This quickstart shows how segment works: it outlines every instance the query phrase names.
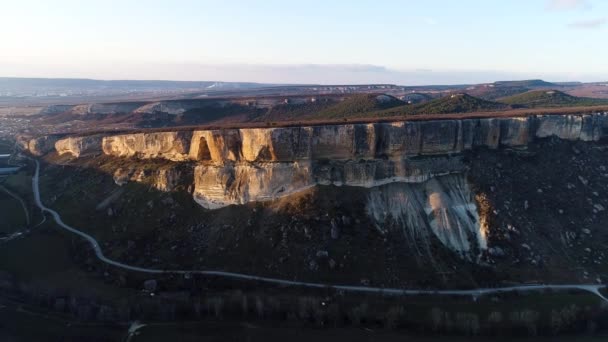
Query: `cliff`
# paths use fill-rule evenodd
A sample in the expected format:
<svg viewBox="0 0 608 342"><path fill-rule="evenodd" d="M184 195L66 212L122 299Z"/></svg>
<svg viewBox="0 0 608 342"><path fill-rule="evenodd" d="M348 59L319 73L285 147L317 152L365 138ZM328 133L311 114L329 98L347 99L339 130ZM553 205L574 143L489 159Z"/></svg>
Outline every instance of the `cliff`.
<svg viewBox="0 0 608 342"><path fill-rule="evenodd" d="M478 147L496 148L501 147L523 147L533 139L554 136L569 140L597 141L608 133L608 114L591 115L554 115L504 118L423 121L277 128L253 128L197 131L186 133L144 133L115 136L104 138L103 149L106 154L118 156L137 156L141 158L163 158L174 160L208 161L220 165L230 162L281 162L299 160L333 160L391 158L395 157L435 155L458 153ZM159 149L164 150L175 149L175 153L161 153Z"/></svg>
<svg viewBox="0 0 608 342"><path fill-rule="evenodd" d="M521 117L423 121L272 128L254 128L146 133L66 138L56 142L50 137L34 139L28 145L33 154L47 151L51 141L59 154L68 153L77 156L87 153L103 153L109 156L145 159L165 159L188 166L193 172L193 199L204 208L212 209L274 199L296 193L318 185L348 186L367 189L367 214L381 231L394 224L411 236L434 236L451 249L467 255L487 247L485 217L481 216L466 177L467 168L460 153L473 149L524 148L535 140L553 136L567 140L597 141L608 136L608 113L589 115L550 115ZM168 168L154 173L158 190L171 191L179 181L180 173ZM138 170L120 169L114 175L117 185L145 177Z"/></svg>
<svg viewBox="0 0 608 342"><path fill-rule="evenodd" d="M57 140L55 143L55 149L59 155L70 154L75 157L79 157L83 155L91 153L92 154L99 153L101 152L100 148L102 141L103 137L99 135L92 135L94 136L74 137L70 137L63 139Z"/></svg>
<svg viewBox="0 0 608 342"><path fill-rule="evenodd" d="M182 161L188 159L188 155L192 133L190 132L165 132L163 133L152 133L146 134L142 133L104 137L101 145L102 149L105 154L120 157L137 157L142 159L157 158L161 158L173 161Z"/></svg>

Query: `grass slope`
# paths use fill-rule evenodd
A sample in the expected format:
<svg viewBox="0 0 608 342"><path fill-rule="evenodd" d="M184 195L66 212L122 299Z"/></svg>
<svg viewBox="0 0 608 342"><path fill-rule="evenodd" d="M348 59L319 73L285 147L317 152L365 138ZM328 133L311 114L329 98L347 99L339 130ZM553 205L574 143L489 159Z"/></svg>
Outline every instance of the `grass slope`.
<svg viewBox="0 0 608 342"><path fill-rule="evenodd" d="M475 89L467 90L466 94L486 100L490 101L494 101L500 98L507 97L515 95L524 93L530 91L530 89L525 87L519 86L496 86L487 85L483 86L477 87Z"/></svg>
<svg viewBox="0 0 608 342"><path fill-rule="evenodd" d="M533 80L508 81L500 81L494 82L495 87L496 86L500 86L519 87L536 88L541 87L554 87L558 86L557 84L548 82L539 79L535 79Z"/></svg>
<svg viewBox="0 0 608 342"><path fill-rule="evenodd" d="M555 90L535 90L524 93L499 99L500 102L511 105L521 107L535 108L536 107L553 107L576 106L584 106L603 105L608 104L608 100L602 99L587 98L574 96Z"/></svg>
<svg viewBox="0 0 608 342"><path fill-rule="evenodd" d="M471 96L467 94L455 94L448 96L417 105L400 107L383 111L380 115L385 116L408 115L437 114L462 113L492 111L508 109L508 105L485 100Z"/></svg>
<svg viewBox="0 0 608 342"><path fill-rule="evenodd" d="M334 118L341 118L354 117L401 106L405 104L404 102L394 97L388 95L368 94L357 94L337 104L319 112L315 117L327 119Z"/></svg>

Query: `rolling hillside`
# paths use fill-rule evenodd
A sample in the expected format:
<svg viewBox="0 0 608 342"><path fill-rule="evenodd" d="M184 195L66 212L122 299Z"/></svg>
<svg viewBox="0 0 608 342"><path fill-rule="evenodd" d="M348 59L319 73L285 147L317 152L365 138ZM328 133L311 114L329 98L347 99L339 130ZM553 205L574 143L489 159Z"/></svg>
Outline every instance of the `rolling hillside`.
<svg viewBox="0 0 608 342"><path fill-rule="evenodd" d="M448 96L416 105L399 107L383 111L380 115L385 116L409 115L432 114L465 113L473 112L494 111L508 109L508 105L485 100L471 96L467 94L453 94Z"/></svg>
<svg viewBox="0 0 608 342"><path fill-rule="evenodd" d="M372 113L405 105L406 103L392 96L381 94L359 94L351 97L319 112L315 116L315 118L331 119L336 118L360 117Z"/></svg>

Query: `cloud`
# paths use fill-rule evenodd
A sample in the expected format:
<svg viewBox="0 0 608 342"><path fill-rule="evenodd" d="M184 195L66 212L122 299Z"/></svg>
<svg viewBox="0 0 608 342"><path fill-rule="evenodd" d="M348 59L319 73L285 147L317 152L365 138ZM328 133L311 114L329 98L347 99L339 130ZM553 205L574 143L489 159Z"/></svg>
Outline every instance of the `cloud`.
<svg viewBox="0 0 608 342"><path fill-rule="evenodd" d="M587 0L549 0L547 5L547 9L552 10L565 10L586 9L591 8L591 6Z"/></svg>
<svg viewBox="0 0 608 342"><path fill-rule="evenodd" d="M608 17L601 17L603 18L599 18L587 20L582 20L573 22L568 25L569 27L579 29L596 29L601 27L608 23Z"/></svg>

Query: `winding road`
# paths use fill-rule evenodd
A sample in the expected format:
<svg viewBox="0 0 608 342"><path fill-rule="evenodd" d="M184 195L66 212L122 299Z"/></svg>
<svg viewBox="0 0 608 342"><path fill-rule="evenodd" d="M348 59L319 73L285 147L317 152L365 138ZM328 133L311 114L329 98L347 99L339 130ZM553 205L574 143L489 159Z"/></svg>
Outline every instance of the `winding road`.
<svg viewBox="0 0 608 342"><path fill-rule="evenodd" d="M589 284L555 285L550 284L538 285L526 285L491 288L481 288L465 290L430 290L386 288L316 283L289 280L213 270L170 270L147 268L129 265L107 258L96 239L85 233L64 223L57 212L45 206L41 200L39 188L39 179L40 165L38 161L34 159L36 166L35 174L32 179L32 186L36 205L44 212L49 213L60 227L87 240L92 247L97 258L101 261L109 265L126 270L151 274L193 274L213 276L243 280L263 282L277 285L294 286L312 288L332 289L349 292L372 293L403 296L408 295L430 295L471 296L475 298L479 296L509 292L524 292L548 290L579 290L589 292L601 298L604 302L608 302L607 298L600 293L600 289L605 288L605 285Z"/></svg>

